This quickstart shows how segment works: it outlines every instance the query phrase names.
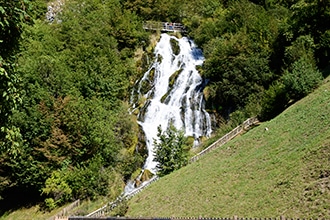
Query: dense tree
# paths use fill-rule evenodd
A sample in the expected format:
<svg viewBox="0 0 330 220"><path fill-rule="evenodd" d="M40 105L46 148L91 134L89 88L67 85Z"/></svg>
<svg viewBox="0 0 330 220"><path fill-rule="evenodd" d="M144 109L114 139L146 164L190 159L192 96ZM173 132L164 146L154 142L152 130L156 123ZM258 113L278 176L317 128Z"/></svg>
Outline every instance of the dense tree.
<svg viewBox="0 0 330 220"><path fill-rule="evenodd" d="M29 7L29 1L1 1L0 8L0 119L1 123L0 126L1 130L0 133L1 149L5 141L5 137L7 136L7 139L10 139L10 125L8 125L8 120L12 110L16 108L16 106L20 99L17 89L18 83L18 78L15 72L15 53L17 52L18 40L20 39L20 35L22 31L22 25L26 22L27 18L26 7Z"/></svg>
<svg viewBox="0 0 330 220"><path fill-rule="evenodd" d="M14 160L19 153L19 146L21 141L20 130L11 123L11 116L13 111L17 108L21 101L21 98L19 88L19 77L16 71L16 55L18 51L18 43L20 39L24 24L30 22L30 18L28 14L31 5L29 0L19 0L17 1L0 1L0 158L0 164L4 165L4 160L9 159ZM0 166L0 192L11 184L11 183L8 177L7 170L2 166Z"/></svg>
<svg viewBox="0 0 330 220"><path fill-rule="evenodd" d="M250 95L260 93L276 78L274 71L270 68L271 58L274 51L273 46L279 33L279 22L273 20L274 15L260 6L252 4L247 1L238 1L230 4L229 8L225 9L221 6L214 12L212 20L201 24L197 30L196 37L203 48L205 52L206 60L202 72L204 77L210 79L210 84L208 89L207 100L208 108L217 110L225 116L239 108L244 107L247 103ZM210 31L204 33L205 29ZM277 15L278 19L282 17Z"/></svg>
<svg viewBox="0 0 330 220"><path fill-rule="evenodd" d="M183 7L184 5L184 1L168 0L169 1L151 0L124 0L126 1L122 1L124 5L126 8L135 12L144 19L147 20L165 21L180 22L182 19L184 11Z"/></svg>
<svg viewBox="0 0 330 220"><path fill-rule="evenodd" d="M1 47L0 54L3 59L6 59L13 55L18 47L18 42L20 38L22 31L23 24L29 21L30 18L28 14L28 10L31 6L30 1L26 0L10 1L6 1L2 0L0 3L0 25L1 29L0 36L0 41Z"/></svg>
<svg viewBox="0 0 330 220"><path fill-rule="evenodd" d="M285 86L287 95L294 100L298 100L302 98L311 92L320 84L322 79L322 75L320 71L318 71L316 67L311 63L303 57L296 61L292 64L292 68L291 72L286 71L283 76L283 83Z"/></svg>
<svg viewBox="0 0 330 220"><path fill-rule="evenodd" d="M158 170L158 175L161 176L167 175L175 170L179 169L187 164L187 155L185 151L184 147L186 140L183 131L177 130L172 123L164 133L159 125L158 129L158 133L157 135L159 139L154 141L155 149L156 149L154 161L158 162L156 167Z"/></svg>
<svg viewBox="0 0 330 220"><path fill-rule="evenodd" d="M316 45L315 58L317 59L317 63L319 67L323 68L330 64L330 43L329 45L330 37L329 39L330 33L330 0L299 0L291 7L293 12L291 21L291 29L293 34L293 38L295 39L302 35L309 35L314 39L315 47Z"/></svg>
<svg viewBox="0 0 330 220"><path fill-rule="evenodd" d="M136 155L134 148L137 143L138 128L133 117L129 115L126 104L131 84L137 76L133 60L134 51L147 36L138 17L129 11L123 9L119 1L115 0L108 1L88 0L82 5L80 1L67 1L59 18L60 23L48 23L43 18L35 21L34 25L26 28L21 46L22 51L19 55L18 72L21 79L22 96L22 104L13 114L11 125L20 129L21 133L15 157L2 157L0 169L3 187L0 191L4 198L3 205L10 199L11 192L19 192L17 199L31 203L31 198L39 200L45 197L49 208L76 198L94 198L98 195L116 196L112 188L121 188L124 180L130 178L129 173L142 166L142 157ZM34 196L26 196L29 192ZM54 187L59 182L59 188ZM0 205L3 209L7 206Z"/></svg>
<svg viewBox="0 0 330 220"><path fill-rule="evenodd" d="M311 77L303 77L315 86L320 79L317 67L325 68L329 63L328 50L329 45L328 38L329 26L328 17L329 5L327 1L306 1L302 0L286 1L253 1L242 0L238 1L219 2L213 5L212 9L205 13L205 8L209 4L204 4L198 9L190 11L191 18L185 17L184 22L188 28L190 34L204 51L206 59L202 71L203 77L208 78L210 82L206 90L207 107L227 118L235 110L241 110L252 101L250 97L261 97L265 94L274 94L274 90L280 93L278 97L282 97L282 89L273 88L283 88L274 85L283 85L284 81L286 85L284 89L285 93L289 92L288 87L289 81L297 78L291 76L297 74L293 69L298 65L309 66L314 70L303 72ZM302 93L297 97L292 95L281 100L288 102L303 97ZM269 98L263 98L265 102L262 106L270 106ZM282 109L289 103L285 103L278 109ZM194 5L185 8L194 9ZM327 71L322 73L327 76ZM303 60L297 61L304 56ZM271 95L273 98L278 96Z"/></svg>

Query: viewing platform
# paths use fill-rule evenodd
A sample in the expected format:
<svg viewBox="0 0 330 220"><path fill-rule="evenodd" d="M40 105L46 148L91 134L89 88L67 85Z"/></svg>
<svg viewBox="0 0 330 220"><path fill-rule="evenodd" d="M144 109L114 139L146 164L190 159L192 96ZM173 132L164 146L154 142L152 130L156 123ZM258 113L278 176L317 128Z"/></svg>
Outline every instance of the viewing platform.
<svg viewBox="0 0 330 220"><path fill-rule="evenodd" d="M160 22L148 21L143 24L143 28L146 30L158 30L162 32L186 32L184 25L183 25L180 23L164 22Z"/></svg>

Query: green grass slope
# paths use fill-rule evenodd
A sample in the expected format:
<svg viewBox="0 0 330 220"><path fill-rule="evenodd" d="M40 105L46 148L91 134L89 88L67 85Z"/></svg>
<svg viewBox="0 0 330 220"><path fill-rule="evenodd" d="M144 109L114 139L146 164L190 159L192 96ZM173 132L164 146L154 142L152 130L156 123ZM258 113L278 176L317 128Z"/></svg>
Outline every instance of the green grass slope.
<svg viewBox="0 0 330 220"><path fill-rule="evenodd" d="M312 94L293 105L273 120L266 122L235 139L222 147L215 150L202 158L197 162L189 165L163 178L130 200L127 216L134 217L144 216L155 217L231 217L236 215L240 217L277 217L282 216L294 218L321 218L330 219L330 82L329 77L324 84ZM266 132L265 127L270 129Z"/></svg>

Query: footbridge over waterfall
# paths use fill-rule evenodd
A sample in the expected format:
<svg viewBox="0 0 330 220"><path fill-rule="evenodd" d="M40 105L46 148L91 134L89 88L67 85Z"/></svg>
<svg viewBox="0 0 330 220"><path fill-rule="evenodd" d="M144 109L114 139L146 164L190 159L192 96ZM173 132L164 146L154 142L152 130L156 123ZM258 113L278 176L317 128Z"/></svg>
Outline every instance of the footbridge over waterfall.
<svg viewBox="0 0 330 220"><path fill-rule="evenodd" d="M157 30L163 32L186 32L185 26L183 24L179 23L165 22L147 21L145 23L144 21L143 28L146 30Z"/></svg>

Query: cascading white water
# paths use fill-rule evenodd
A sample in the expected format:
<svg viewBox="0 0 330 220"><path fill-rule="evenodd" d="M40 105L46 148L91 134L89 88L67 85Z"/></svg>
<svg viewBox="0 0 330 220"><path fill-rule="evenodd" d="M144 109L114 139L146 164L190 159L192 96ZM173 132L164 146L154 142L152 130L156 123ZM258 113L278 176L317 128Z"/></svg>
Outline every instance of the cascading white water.
<svg viewBox="0 0 330 220"><path fill-rule="evenodd" d="M163 34L154 51L156 59L150 69L144 75L142 79L138 82L138 86L135 92L139 99L146 100L144 105L140 110L138 118L138 122L144 131L148 150L148 155L144 167L154 173L156 172L156 167L157 163L153 161L154 157L154 139L157 139L157 127L161 124L162 131L166 130L170 122L178 129L183 129L186 136L194 136L196 143L201 136L209 136L211 132L211 121L209 115L204 109L203 90L205 83L197 71L196 66L202 65L204 58L201 50L197 48L192 41L185 37L178 39L176 37ZM174 52L170 41L178 46L179 50ZM144 85L148 85L150 89L144 92Z"/></svg>

